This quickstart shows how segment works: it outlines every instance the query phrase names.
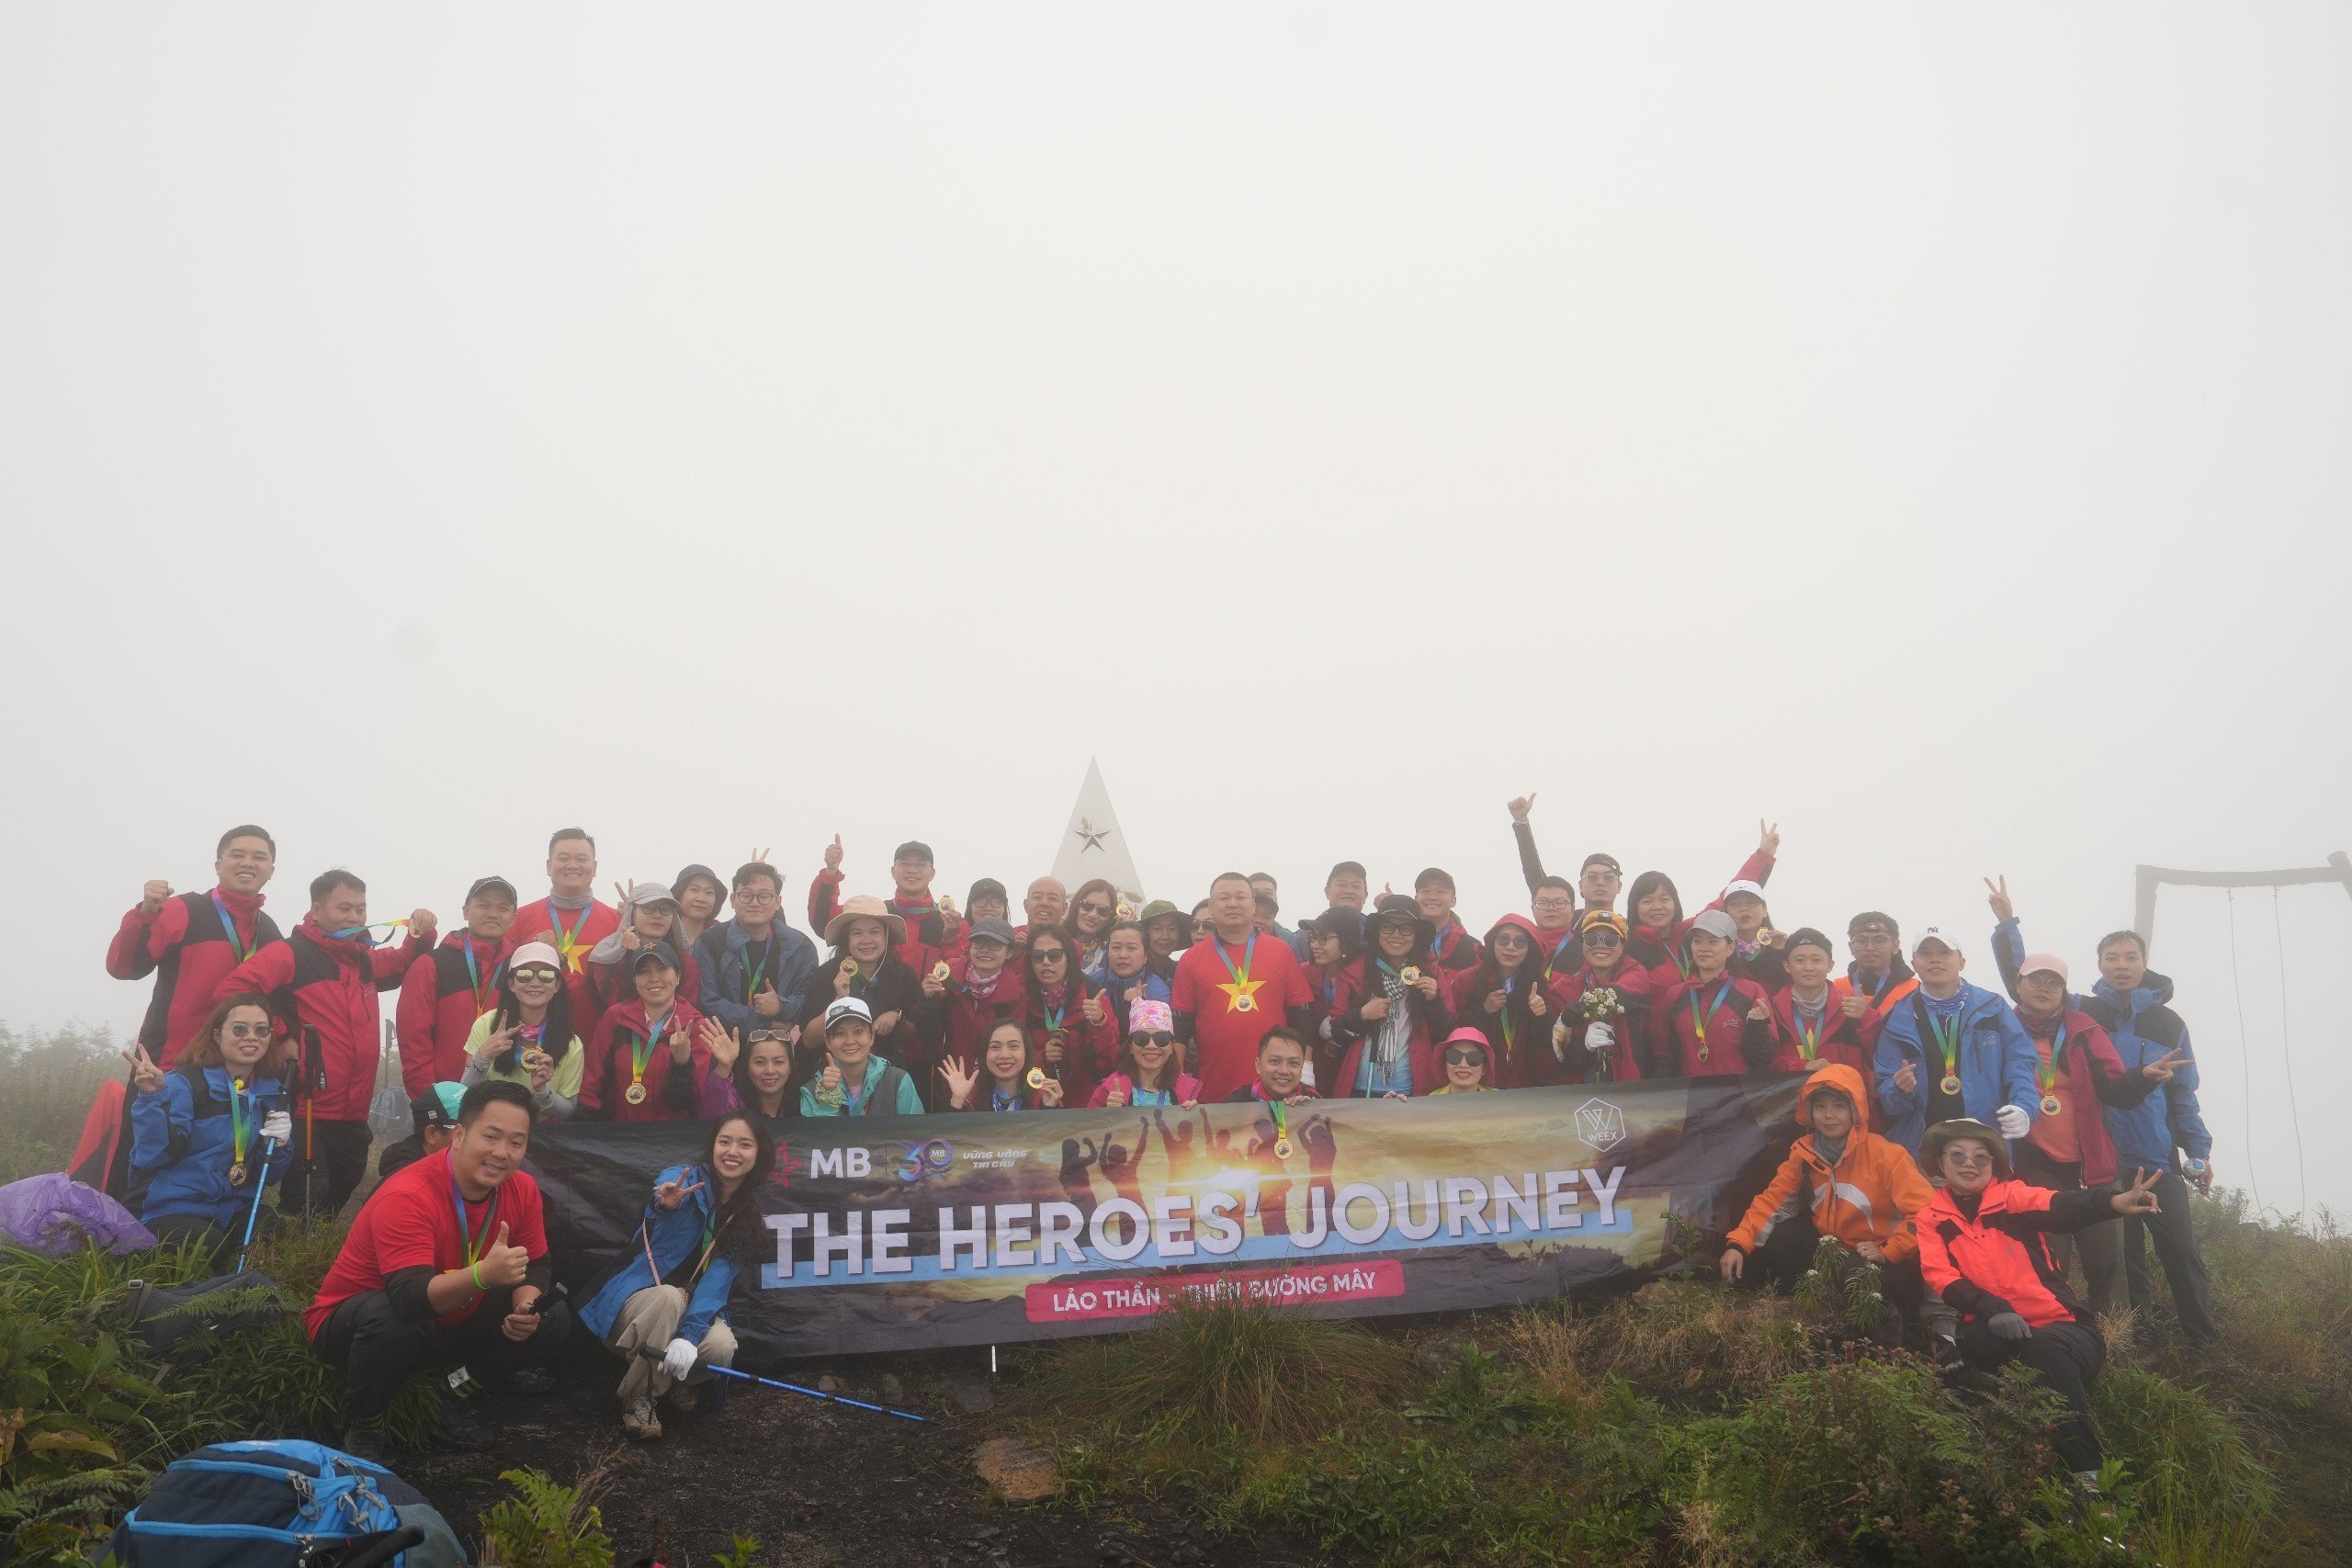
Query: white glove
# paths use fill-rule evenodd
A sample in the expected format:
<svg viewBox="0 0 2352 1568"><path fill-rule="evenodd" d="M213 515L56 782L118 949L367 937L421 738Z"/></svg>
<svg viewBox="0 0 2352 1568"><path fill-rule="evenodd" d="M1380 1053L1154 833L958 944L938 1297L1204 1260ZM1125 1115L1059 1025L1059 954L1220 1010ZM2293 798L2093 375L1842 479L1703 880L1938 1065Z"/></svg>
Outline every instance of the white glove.
<svg viewBox="0 0 2352 1568"><path fill-rule="evenodd" d="M692 1342L682 1337L672 1339L667 1347L662 1359L664 1370L673 1380L683 1380L693 1371L698 1353L696 1346Z"/></svg>
<svg viewBox="0 0 2352 1568"><path fill-rule="evenodd" d="M1607 1021L1596 1021L1588 1025L1585 1043L1589 1050L1595 1052L1603 1052L1614 1044L1613 1028Z"/></svg>
<svg viewBox="0 0 2352 1568"><path fill-rule="evenodd" d="M1564 1053L1570 1037L1570 1031L1566 1019L1555 1021L1551 1032L1551 1043L1555 1057L1564 1060Z"/></svg>
<svg viewBox="0 0 2352 1568"><path fill-rule="evenodd" d="M292 1127L290 1113L283 1110L269 1112L262 1122L259 1131L262 1139L284 1145L290 1142Z"/></svg>
<svg viewBox="0 0 2352 1568"><path fill-rule="evenodd" d="M1997 1127L2004 1137L2012 1140L2025 1137L2030 1131L2030 1118L2023 1108L2011 1104L2004 1104L1996 1111L1995 1120Z"/></svg>

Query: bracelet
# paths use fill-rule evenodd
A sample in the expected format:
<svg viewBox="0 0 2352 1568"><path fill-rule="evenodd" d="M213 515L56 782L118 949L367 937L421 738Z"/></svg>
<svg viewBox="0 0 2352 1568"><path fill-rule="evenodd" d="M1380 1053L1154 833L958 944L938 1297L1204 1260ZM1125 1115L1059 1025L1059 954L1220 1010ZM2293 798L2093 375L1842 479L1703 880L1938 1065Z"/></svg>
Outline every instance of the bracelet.
<svg viewBox="0 0 2352 1568"><path fill-rule="evenodd" d="M469 1271L472 1281L478 1292L486 1294L487 1287L481 1280L479 1270L479 1260L469 1266Z"/></svg>

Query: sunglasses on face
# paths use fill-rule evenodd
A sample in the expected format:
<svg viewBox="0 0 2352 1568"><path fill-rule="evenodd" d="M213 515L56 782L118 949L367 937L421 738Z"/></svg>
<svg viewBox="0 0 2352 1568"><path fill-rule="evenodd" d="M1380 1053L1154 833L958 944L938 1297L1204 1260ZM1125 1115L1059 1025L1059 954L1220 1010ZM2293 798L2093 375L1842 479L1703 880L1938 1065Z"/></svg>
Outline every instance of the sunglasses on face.
<svg viewBox="0 0 2352 1568"><path fill-rule="evenodd" d="M1475 1048L1452 1048L1445 1052L1443 1059L1445 1066L1483 1066L1486 1061L1485 1052Z"/></svg>
<svg viewBox="0 0 2352 1568"><path fill-rule="evenodd" d="M1032 950L1034 961L1040 964L1064 962L1067 958L1067 951L1057 948L1037 948Z"/></svg>
<svg viewBox="0 0 2352 1568"><path fill-rule="evenodd" d="M512 972L512 979L518 984L528 984L532 983L553 984L559 977L557 969L537 965L519 968Z"/></svg>
<svg viewBox="0 0 2352 1568"><path fill-rule="evenodd" d="M746 1037L746 1046L768 1042L787 1043L788 1037L785 1032L763 1029L751 1032Z"/></svg>
<svg viewBox="0 0 2352 1568"><path fill-rule="evenodd" d="M1598 930L1585 934L1582 940L1585 945L1600 947L1616 947L1622 945L1622 939L1614 931Z"/></svg>
<svg viewBox="0 0 2352 1568"><path fill-rule="evenodd" d="M241 1021L223 1024L223 1032L233 1039L269 1038L272 1032L272 1025L266 1022L257 1024Z"/></svg>
<svg viewBox="0 0 2352 1568"><path fill-rule="evenodd" d="M1113 911L1110 905L1090 902L1078 905L1079 913L1096 915L1107 915Z"/></svg>
<svg viewBox="0 0 2352 1568"><path fill-rule="evenodd" d="M1149 1045L1163 1048L1172 1048L1176 1039L1170 1032L1154 1032L1131 1035L1131 1043L1137 1046Z"/></svg>

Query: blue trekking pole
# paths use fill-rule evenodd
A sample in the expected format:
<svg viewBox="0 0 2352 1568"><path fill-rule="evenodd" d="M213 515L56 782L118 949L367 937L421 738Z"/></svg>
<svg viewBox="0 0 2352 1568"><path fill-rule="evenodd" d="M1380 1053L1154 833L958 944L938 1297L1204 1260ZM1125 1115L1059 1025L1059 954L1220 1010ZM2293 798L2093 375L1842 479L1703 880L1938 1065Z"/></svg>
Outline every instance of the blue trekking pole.
<svg viewBox="0 0 2352 1568"><path fill-rule="evenodd" d="M708 1372L823 1401L867 1410L895 1417L927 1424L927 1418L922 1416L775 1380L754 1376L725 1365L710 1362L698 1357L696 1366ZM664 1359L663 1348L644 1345L638 1352L642 1359L658 1361Z"/></svg>
<svg viewBox="0 0 2352 1568"><path fill-rule="evenodd" d="M262 1200L266 1188L269 1162L276 1146L276 1139L265 1140L260 1160L256 1187L244 1230L236 1271L241 1274L245 1271L247 1257L252 1244Z"/></svg>

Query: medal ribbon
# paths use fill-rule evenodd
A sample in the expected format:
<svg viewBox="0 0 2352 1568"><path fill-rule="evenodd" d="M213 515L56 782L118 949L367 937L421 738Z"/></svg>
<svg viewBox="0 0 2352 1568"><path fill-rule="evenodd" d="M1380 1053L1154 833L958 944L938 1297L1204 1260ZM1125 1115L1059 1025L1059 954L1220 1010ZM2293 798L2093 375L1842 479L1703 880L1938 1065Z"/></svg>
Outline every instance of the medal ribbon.
<svg viewBox="0 0 2352 1568"><path fill-rule="evenodd" d="M645 1071L656 1044L672 1014L666 1012L659 1021L649 1020L646 1035L640 1040L633 1041L631 1048L633 1061L632 1069L632 1085L642 1084Z"/></svg>
<svg viewBox="0 0 2352 1568"><path fill-rule="evenodd" d="M460 943L469 976L469 984L479 1013L490 1010L491 1002L484 999L485 992L481 972L472 938L469 933ZM493 995L500 977L503 973L505 965L503 959L492 968L489 989Z"/></svg>
<svg viewBox="0 0 2352 1568"><path fill-rule="evenodd" d="M1506 1058L1515 1057L1516 1022L1510 1006L1515 988L1516 976L1504 977L1502 984L1505 1004L1501 1010L1502 1029Z"/></svg>
<svg viewBox="0 0 2352 1568"><path fill-rule="evenodd" d="M1041 1011L1044 1012L1046 1027L1049 1034L1065 1032L1061 1022L1067 1012L1069 998L1069 989L1066 987L1063 993L1063 1002L1059 1008L1047 1007L1042 992L1039 998Z"/></svg>
<svg viewBox="0 0 2352 1568"><path fill-rule="evenodd" d="M2049 1063L2037 1065L2037 1076L2040 1079L2042 1093L2045 1098L2055 1096L2059 1076L2063 1068L2064 1055L2068 1041L2066 1027L2061 1021L2052 1042Z"/></svg>
<svg viewBox="0 0 2352 1568"><path fill-rule="evenodd" d="M1706 1020L1712 1017L1722 1006L1732 987L1732 978L1727 974L1719 985L1713 998L1702 1014L1699 1006L1698 990L1694 988L1689 994L1694 1033L1697 1044L1703 1049L1707 1043Z"/></svg>
<svg viewBox="0 0 2352 1568"><path fill-rule="evenodd" d="M1246 985L1250 978L1250 969L1254 961L1254 948L1258 932L1253 929L1248 938L1241 964L1237 970L1231 959L1225 952L1222 939L1212 937L1213 947L1236 983Z"/></svg>
<svg viewBox="0 0 2352 1568"><path fill-rule="evenodd" d="M577 967L571 960L580 945L578 939L595 907L593 898L581 911L569 931L564 926L562 912L551 903L548 906L549 918L557 938L556 947L568 967Z"/></svg>
<svg viewBox="0 0 2352 1568"><path fill-rule="evenodd" d="M1804 1062L1811 1063L1817 1059L1820 1039L1826 1021L1829 998L1825 997L1821 1010L1808 1018L1806 1010L1792 992L1791 998L1791 1015L1799 1037L1800 1055Z"/></svg>
<svg viewBox="0 0 2352 1568"><path fill-rule="evenodd" d="M232 1078L230 1088L229 1101L232 1135L232 1162L238 1165L244 1163L253 1120L252 1095L245 1091L245 1079Z"/></svg>
<svg viewBox="0 0 2352 1568"><path fill-rule="evenodd" d="M1544 975L1547 979L1553 975L1557 960L1567 948L1577 940L1573 925L1553 947L1545 962Z"/></svg>
<svg viewBox="0 0 2352 1568"><path fill-rule="evenodd" d="M471 1230L468 1216L468 1206L453 1170L451 1174L452 1196L466 1267L470 1268L485 1255L495 1222L499 1201L495 1188L487 1201L485 1217L478 1235Z"/></svg>
<svg viewBox="0 0 2352 1568"><path fill-rule="evenodd" d="M1943 1060L1945 1077L1957 1076L1957 1059L1959 1048L1961 1021L1956 1014L1951 1021L1948 1028L1945 1021L1929 1013L1928 1019L1929 1025Z"/></svg>
<svg viewBox="0 0 2352 1568"><path fill-rule="evenodd" d="M251 956L258 943L258 923L256 919L255 942L249 944L243 942L232 915L216 890L210 897L228 942L236 961L242 963Z"/></svg>
<svg viewBox="0 0 2352 1568"><path fill-rule="evenodd" d="M1287 1140L1286 1119L1287 1105L1284 1100L1268 1101L1276 1131L1276 1142L1280 1143Z"/></svg>
<svg viewBox="0 0 2352 1568"><path fill-rule="evenodd" d="M768 964L774 954L774 938L772 933L763 943L761 958L757 965L750 965L748 944L746 950L746 982L744 1005L748 1007L753 1003Z"/></svg>

